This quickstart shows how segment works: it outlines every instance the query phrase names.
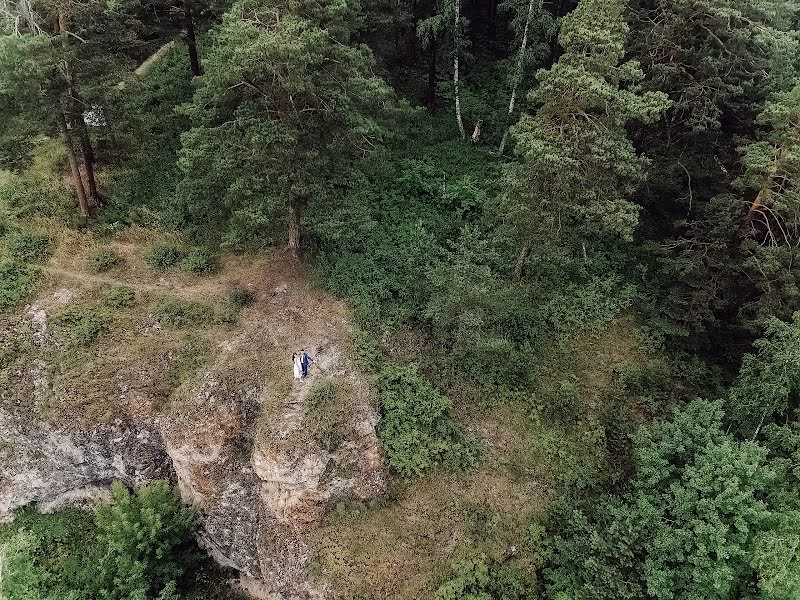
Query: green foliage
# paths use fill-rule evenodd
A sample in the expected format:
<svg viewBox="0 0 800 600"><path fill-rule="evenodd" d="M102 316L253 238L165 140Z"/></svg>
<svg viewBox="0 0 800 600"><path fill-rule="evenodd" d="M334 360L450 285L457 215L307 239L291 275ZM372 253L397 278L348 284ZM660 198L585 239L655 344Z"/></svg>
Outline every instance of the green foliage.
<svg viewBox="0 0 800 600"><path fill-rule="evenodd" d="M253 303L255 299L255 295L252 290L241 285L237 285L228 292L227 301L235 310L240 310Z"/></svg>
<svg viewBox="0 0 800 600"><path fill-rule="evenodd" d="M52 243L49 236L21 230L13 230L5 234L4 241L12 258L21 262L27 262L40 263L45 262L52 252Z"/></svg>
<svg viewBox="0 0 800 600"><path fill-rule="evenodd" d="M167 298L158 301L155 305L153 311L154 317L163 325L178 328L183 328L207 324L212 322L214 318L214 308L204 303L176 298Z"/></svg>
<svg viewBox="0 0 800 600"><path fill-rule="evenodd" d="M406 107L383 80L373 74L374 59L368 48L350 43L356 24L356 6L346 3L269 0L244 0L234 3L213 39L213 45L204 61L205 74L191 104L185 107L193 127L183 135L179 163L183 177L178 187L178 205L184 222L196 237L222 238L223 242L237 247L274 242L285 235L289 203L296 212L329 193L335 181L346 181L352 162L382 146L398 129L393 126ZM267 13L280 16L265 22L260 15Z"/></svg>
<svg viewBox="0 0 800 600"><path fill-rule="evenodd" d="M166 378L169 385L176 387L180 385L187 380L206 362L213 352L213 348L209 341L204 338L190 335L179 349L171 358Z"/></svg>
<svg viewBox="0 0 800 600"><path fill-rule="evenodd" d="M644 77L637 61L620 62L624 57L628 29L623 16L625 2L621 0L583 0L563 21L558 39L565 52L554 66L537 74L539 85L530 93L530 100L537 108L536 113L523 115L513 130L517 153L523 161L509 172L508 207L513 213L518 237L527 245L552 234L562 219L574 221L578 230L593 236L611 233L631 240L638 218L638 207L628 199L644 179L646 161L638 155L627 135L626 126L634 122L652 123L657 120L669 104L663 92L639 92L634 85Z"/></svg>
<svg viewBox="0 0 800 600"><path fill-rule="evenodd" d="M640 598L645 589L648 597L663 600L679 597L696 600L729 598L750 578L750 550L758 531L764 528L771 514L764 498L775 481L776 473L766 461L766 450L754 444L735 442L722 430L722 404L697 400L675 412L672 420L658 424L638 435L634 445L635 476L630 491L621 499L603 498L590 510L561 506L557 518L558 531L553 541L551 562L545 571L548 591L554 598Z"/></svg>
<svg viewBox="0 0 800 600"><path fill-rule="evenodd" d="M205 303L177 298L162 298L153 305L153 315L158 322L166 327L183 328L211 324L223 324L235 322L239 311L237 307L227 302L217 306L210 305Z"/></svg>
<svg viewBox="0 0 800 600"><path fill-rule="evenodd" d="M10 259L0 259L0 311L9 309L17 305L29 295L35 288L41 276L41 271L37 268Z"/></svg>
<svg viewBox="0 0 800 600"><path fill-rule="evenodd" d="M196 247L192 247L182 259L179 264L180 269L189 272L200 275L214 273L218 268L218 263L216 255L206 248Z"/></svg>
<svg viewBox="0 0 800 600"><path fill-rule="evenodd" d="M97 540L103 551L102 557L96 566L100 585L100 597L112 600L124 600L137 597L153 597L178 580L197 559L190 549L190 541L196 527L196 518L193 512L182 504L179 493L165 482L158 482L139 488L135 494L117 482L112 487L112 501L99 507L96 512Z"/></svg>
<svg viewBox="0 0 800 600"><path fill-rule="evenodd" d="M186 254L183 248L169 243L157 243L150 247L145 253L143 258L148 265L153 268L160 271L164 271L176 265L183 260Z"/></svg>
<svg viewBox="0 0 800 600"><path fill-rule="evenodd" d="M11 600L93 600L97 599L126 600L141 598L178 599L178 584L188 569L197 565L200 554L192 541L197 522L193 512L181 504L179 494L165 482L149 484L132 493L117 482L112 485L112 500L98 506L94 514L77 510L68 510L50 514L39 514L33 507L16 511L14 523L0 527L0 548L3 560L3 576L0 580L0 598Z"/></svg>
<svg viewBox="0 0 800 600"><path fill-rule="evenodd" d="M21 599L54 600L65 598L72 600L88 600L90 596L86 587L93 581L91 567L98 558L99 550L94 542L95 530L90 514L77 510L69 510L41 516L35 509L28 507L15 512L15 522L0 529L0 539L4 562L4 576L0 582L0 597L9 600Z"/></svg>
<svg viewBox="0 0 800 600"><path fill-rule="evenodd" d="M70 304L53 316L52 323L59 335L70 346L85 346L91 344L101 335L110 331L111 318L107 311L86 303Z"/></svg>
<svg viewBox="0 0 800 600"><path fill-rule="evenodd" d="M120 309L132 307L135 303L135 292L132 288L122 285L112 285L100 288L100 294L102 302L105 306L116 309Z"/></svg>
<svg viewBox="0 0 800 600"><path fill-rule="evenodd" d="M441 600L523 600L536 598L531 588L513 567L502 564L495 564L487 562L485 558L475 558L461 563L455 566L455 573L453 577L438 588L435 598Z"/></svg>
<svg viewBox="0 0 800 600"><path fill-rule="evenodd" d="M789 324L774 318L768 322L765 337L754 342L755 354L748 354L744 356L739 374L730 390L729 413L732 420L744 435L754 436L765 419L770 419L775 414L784 414L800 390L800 312L796 312Z"/></svg>
<svg viewBox="0 0 800 600"><path fill-rule="evenodd" d="M109 271L123 264L123 258L118 254L112 250L108 249L98 249L91 252L87 259L89 269L97 273L101 273Z"/></svg>
<svg viewBox="0 0 800 600"><path fill-rule="evenodd" d="M479 446L477 440L454 421L451 415L452 406L449 399L439 393L419 375L416 366L388 366L381 372L377 385L381 405L382 417L378 431L384 446L390 467L405 477L416 476L437 464L450 469L463 469L474 463L479 455Z"/></svg>
<svg viewBox="0 0 800 600"><path fill-rule="evenodd" d="M44 139L35 144L30 162L22 169L8 174L5 180L0 180L0 205L11 215L19 219L48 216L70 225L75 224L75 216L74 203L62 184L60 178L65 166L65 149L56 140Z"/></svg>

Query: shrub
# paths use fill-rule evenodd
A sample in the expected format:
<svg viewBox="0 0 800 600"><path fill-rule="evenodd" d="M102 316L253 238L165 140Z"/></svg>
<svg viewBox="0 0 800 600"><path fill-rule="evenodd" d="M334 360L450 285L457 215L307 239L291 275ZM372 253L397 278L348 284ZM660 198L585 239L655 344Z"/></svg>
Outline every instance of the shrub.
<svg viewBox="0 0 800 600"><path fill-rule="evenodd" d="M419 474L434 465L439 464L452 469L462 469L474 463L479 452L479 445L475 438L456 424L451 415L452 406L449 399L438 392L418 374L416 366L405 367L389 366L384 368L378 380L378 389L383 416L379 428L379 434L383 442L390 467L402 475L408 477Z"/></svg>
<svg viewBox="0 0 800 600"><path fill-rule="evenodd" d="M164 271L175 265L185 257L185 251L181 248L173 244L155 244L144 254L144 260L148 265L157 270Z"/></svg>
<svg viewBox="0 0 800 600"><path fill-rule="evenodd" d="M0 598L11 600L79 600L98 599L111 600L199 598L228 598L215 590L223 579L222 573L202 573L194 583L195 590L180 590L178 583L186 582L185 575L190 568L195 575L201 556L194 542L196 518L193 512L181 503L179 494L165 482L151 483L131 492L118 482L113 484L111 500L99 505L93 515L88 511L68 510L43 515L30 507L15 511L14 523L0 525L0 549L3 561L3 576L0 580ZM201 578L208 589L202 590ZM189 592L188 596L178 595L183 591Z"/></svg>
<svg viewBox="0 0 800 600"><path fill-rule="evenodd" d="M154 308L154 315L161 324L172 327L179 328L201 325L214 321L215 315L213 308L203 303L175 298L170 298L159 301Z"/></svg>
<svg viewBox="0 0 800 600"><path fill-rule="evenodd" d="M89 254L88 261L88 266L91 271L99 273L106 272L121 265L123 261L122 257L113 251L108 249L98 249Z"/></svg>
<svg viewBox="0 0 800 600"><path fill-rule="evenodd" d="M13 260L0 260L0 310L5 310L14 306L30 294L36 285L41 274L39 269Z"/></svg>
<svg viewBox="0 0 800 600"><path fill-rule="evenodd" d="M122 285L114 285L105 287L100 290L101 297L103 304L111 308L119 309L131 307L135 304L135 293L132 288Z"/></svg>
<svg viewBox="0 0 800 600"><path fill-rule="evenodd" d="M512 566L501 564L489 564L483 557L465 561L455 566L455 573L452 579L440 586L436 593L435 600L489 600L495 598L506 600L516 600L531 599L535 597L533 590Z"/></svg>
<svg viewBox="0 0 800 600"><path fill-rule="evenodd" d="M197 274L209 274L215 272L218 267L217 257L212 252L205 248L199 247L193 247L180 262L180 266L181 270Z"/></svg>
<svg viewBox="0 0 800 600"><path fill-rule="evenodd" d="M227 301L231 306L238 310L239 310L251 304L255 299L254 293L249 289L241 285L237 285L229 291Z"/></svg>
<svg viewBox="0 0 800 600"><path fill-rule="evenodd" d="M51 241L48 236L40 234L18 230L14 230L5 235L5 241L10 254L13 258L22 262L35 262L40 263L46 261L51 253Z"/></svg>
<svg viewBox="0 0 800 600"><path fill-rule="evenodd" d="M175 583L197 560L197 553L192 551L191 539L196 527L196 518L193 512L181 503L179 493L166 482L158 482L143 486L134 494L118 482L112 485L112 501L97 508L95 519L98 531L98 544L104 553L96 568L103 589L109 591L101 597L117 600L132 598L153 598L168 586L174 588Z"/></svg>
<svg viewBox="0 0 800 600"><path fill-rule="evenodd" d="M52 319L53 324L71 346L82 346L90 344L102 334L109 331L110 318L107 313L95 307L84 304L75 304L65 308Z"/></svg>

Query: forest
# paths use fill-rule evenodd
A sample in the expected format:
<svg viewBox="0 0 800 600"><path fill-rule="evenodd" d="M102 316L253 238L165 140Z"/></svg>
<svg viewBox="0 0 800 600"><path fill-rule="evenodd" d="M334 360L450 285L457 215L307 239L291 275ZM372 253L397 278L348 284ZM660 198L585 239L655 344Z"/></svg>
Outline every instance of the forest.
<svg viewBox="0 0 800 600"><path fill-rule="evenodd" d="M800 598L800 29L799 0L0 0L0 432L7 413L39 417L52 428L112 422L109 396L89 391L110 351L128 346L135 319L154 318L179 346L154 410L163 415L219 356L224 333L253 319L257 268L214 307L198 288L190 300L141 297L169 277L188 287L265 257L302 276L352 315L348 352L374 398L387 490L372 500L338 499L302 531L310 549L304 577L326 582L318 593L253 598L434 598L440 600L794 600ZM0 600L166 600L234 597L223 570L198 549L207 508L189 505L184 485L120 482L93 510L38 511L15 499L13 523L0 524ZM102 286L49 319L54 345L42 351L24 316L45 294L57 293L68 255L86 254L86 280ZM57 381L81 381L68 410L16 376L39 360ZM336 455L344 416L312 408L314 442ZM334 406L339 388L313 383L314 406ZM0 489L14 477L4 472L16 442L0 439ZM139 269L113 243L144 252ZM414 560L395 566L391 554L405 549Z"/></svg>

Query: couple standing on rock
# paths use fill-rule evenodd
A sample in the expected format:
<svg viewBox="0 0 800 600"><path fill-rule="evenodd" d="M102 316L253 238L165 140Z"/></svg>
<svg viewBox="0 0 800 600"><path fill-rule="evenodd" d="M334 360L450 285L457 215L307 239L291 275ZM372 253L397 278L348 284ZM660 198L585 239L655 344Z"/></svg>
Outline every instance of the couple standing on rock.
<svg viewBox="0 0 800 600"><path fill-rule="evenodd" d="M310 363L314 362L303 348L299 353L296 352L292 354L293 370L295 380L296 379L305 379L308 375L308 370Z"/></svg>

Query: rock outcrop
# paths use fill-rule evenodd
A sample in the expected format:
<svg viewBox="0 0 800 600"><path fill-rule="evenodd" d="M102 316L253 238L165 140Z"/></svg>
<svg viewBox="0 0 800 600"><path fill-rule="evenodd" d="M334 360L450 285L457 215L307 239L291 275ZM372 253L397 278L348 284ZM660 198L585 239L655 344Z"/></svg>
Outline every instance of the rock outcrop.
<svg viewBox="0 0 800 600"><path fill-rule="evenodd" d="M378 415L367 384L345 356L350 326L345 306L314 290L296 271L270 275L272 264L248 265L262 275L263 286L256 290L256 302L241 313L236 325L225 330L224 337L209 336L216 344L212 360L170 393L164 406L163 374L170 370L171 352L164 350L148 362L139 355L125 363L112 345L96 354L98 361L115 360L106 381L116 417L87 426L77 421L49 423L27 405L60 402L54 381L54 341L47 326L48 312L82 294L51 294L31 307L22 326L3 324L3 334L28 336L31 351L6 374L18 382L16 397L4 397L0 409L0 516L10 518L13 508L35 502L44 510L90 503L106 497L112 480L137 485L162 478L176 482L185 501L195 507L201 516L200 542L219 563L239 570L243 588L258 599L323 598L327 594L323 583L312 584L306 572L311 556L306 540L331 502L346 495L366 499L384 491L384 476L380 445L375 432ZM304 347L318 360L306 381L292 381L289 355ZM137 325L138 335L149 336L154 347L170 331Z"/></svg>

